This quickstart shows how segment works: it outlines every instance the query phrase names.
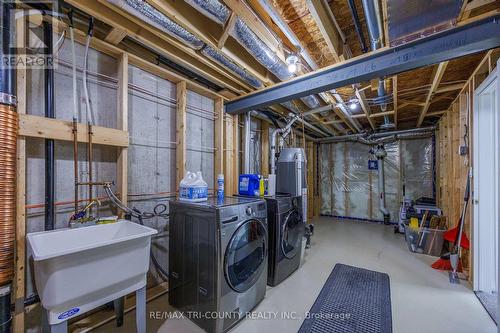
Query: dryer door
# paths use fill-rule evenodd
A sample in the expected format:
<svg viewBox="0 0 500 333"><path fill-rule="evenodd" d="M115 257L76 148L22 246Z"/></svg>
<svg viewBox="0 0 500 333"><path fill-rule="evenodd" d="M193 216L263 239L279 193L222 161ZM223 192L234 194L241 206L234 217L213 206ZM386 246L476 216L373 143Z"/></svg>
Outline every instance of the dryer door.
<svg viewBox="0 0 500 333"><path fill-rule="evenodd" d="M291 259L295 257L301 251L303 231L304 227L301 216L297 210L293 209L286 215L282 226L281 233L281 248L283 255L287 258Z"/></svg>
<svg viewBox="0 0 500 333"><path fill-rule="evenodd" d="M244 292L253 286L257 281L266 265L267 245L266 247L267 233L265 225L260 220L252 219L245 222L236 230L231 239L226 250L225 257L225 274L227 282L233 290L240 292Z"/></svg>

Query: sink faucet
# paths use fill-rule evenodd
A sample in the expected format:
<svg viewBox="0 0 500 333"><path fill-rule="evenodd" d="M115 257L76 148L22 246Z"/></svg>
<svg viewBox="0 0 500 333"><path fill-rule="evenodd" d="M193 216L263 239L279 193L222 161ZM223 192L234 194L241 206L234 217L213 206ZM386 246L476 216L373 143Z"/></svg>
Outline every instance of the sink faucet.
<svg viewBox="0 0 500 333"><path fill-rule="evenodd" d="M98 199L94 199L88 204L84 207L84 209L71 216L70 221L70 223L79 222L88 222L94 219L94 217L90 216L86 218L87 212L94 206L99 206L102 204L101 203Z"/></svg>

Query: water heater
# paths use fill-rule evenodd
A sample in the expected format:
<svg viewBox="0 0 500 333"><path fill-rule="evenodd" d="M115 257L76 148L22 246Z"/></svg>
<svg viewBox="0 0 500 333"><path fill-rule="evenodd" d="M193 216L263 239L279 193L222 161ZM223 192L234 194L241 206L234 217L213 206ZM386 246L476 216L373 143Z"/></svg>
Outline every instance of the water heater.
<svg viewBox="0 0 500 333"><path fill-rule="evenodd" d="M307 164L305 152L303 148L283 148L280 152L276 168L276 188L278 193L288 193L294 196L302 196L302 209L304 222L307 220Z"/></svg>

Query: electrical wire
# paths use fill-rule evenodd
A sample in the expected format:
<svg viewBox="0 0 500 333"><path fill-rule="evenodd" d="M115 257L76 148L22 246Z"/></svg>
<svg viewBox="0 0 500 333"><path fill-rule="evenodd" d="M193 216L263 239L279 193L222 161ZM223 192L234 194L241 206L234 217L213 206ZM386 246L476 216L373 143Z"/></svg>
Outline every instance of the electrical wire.
<svg viewBox="0 0 500 333"><path fill-rule="evenodd" d="M88 89L87 79L88 63L88 57L90 42L92 38L93 28L93 18L91 18L89 25L89 31L87 35L85 46L84 62L83 75L83 82L86 105L87 117L87 122L92 125L95 125L95 120L90 103L90 99Z"/></svg>

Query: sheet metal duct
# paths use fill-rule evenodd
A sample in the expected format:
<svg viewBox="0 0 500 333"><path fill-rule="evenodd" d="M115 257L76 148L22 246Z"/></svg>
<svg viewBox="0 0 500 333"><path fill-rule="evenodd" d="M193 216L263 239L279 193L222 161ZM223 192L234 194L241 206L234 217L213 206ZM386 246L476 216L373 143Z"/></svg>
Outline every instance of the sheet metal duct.
<svg viewBox="0 0 500 333"><path fill-rule="evenodd" d="M108 0L108 2L137 17L175 38L194 50L200 50L203 55L215 62L226 68L230 71L255 88L260 88L263 86L261 81L243 68L232 61L220 52L207 45L201 40L191 33L170 19L152 6L145 2L140 0ZM220 13L224 13L223 9Z"/></svg>
<svg viewBox="0 0 500 333"><path fill-rule="evenodd" d="M363 0L362 2L368 30L372 51L379 49L382 45L382 39L383 31L380 8L378 0L377 1L369 0ZM385 80L383 78L379 78L378 95L381 100L384 100L386 96ZM383 116L384 122L380 128L384 130L390 129L396 126L390 122L388 116ZM387 110L387 105L384 101L380 105L382 113Z"/></svg>
<svg viewBox="0 0 500 333"><path fill-rule="evenodd" d="M388 22L388 33L391 46L400 45L421 37L430 35L450 28L454 26L464 0L415 1L399 0L388 0L387 4Z"/></svg>

